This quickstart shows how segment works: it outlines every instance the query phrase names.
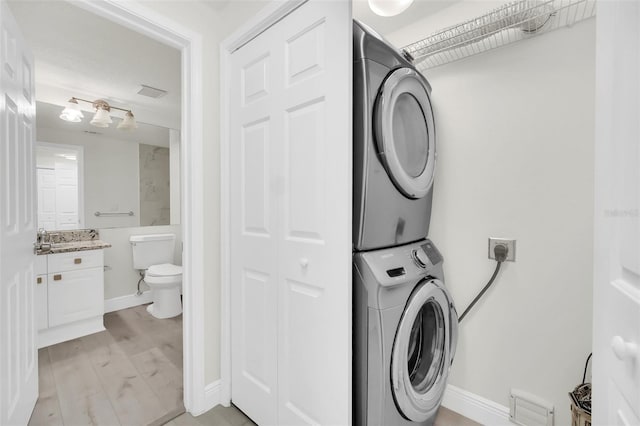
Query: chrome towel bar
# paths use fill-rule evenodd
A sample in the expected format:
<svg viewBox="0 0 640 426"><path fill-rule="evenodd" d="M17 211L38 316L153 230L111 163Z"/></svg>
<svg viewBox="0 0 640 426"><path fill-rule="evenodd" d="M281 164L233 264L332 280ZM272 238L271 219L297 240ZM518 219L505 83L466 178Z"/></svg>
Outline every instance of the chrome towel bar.
<svg viewBox="0 0 640 426"><path fill-rule="evenodd" d="M97 211L93 214L98 217L105 216L134 216L134 212L133 211L125 212L103 212Z"/></svg>

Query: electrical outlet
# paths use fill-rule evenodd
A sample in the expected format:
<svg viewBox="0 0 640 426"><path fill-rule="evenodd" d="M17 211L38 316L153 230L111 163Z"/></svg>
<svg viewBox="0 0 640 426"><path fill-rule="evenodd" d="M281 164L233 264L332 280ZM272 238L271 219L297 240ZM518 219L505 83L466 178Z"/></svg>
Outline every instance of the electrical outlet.
<svg viewBox="0 0 640 426"><path fill-rule="evenodd" d="M516 239L495 238L491 237L488 240L488 255L489 259L495 259L495 255L494 248L498 245L503 245L507 247L507 254L506 261L511 261L515 262L516 246Z"/></svg>

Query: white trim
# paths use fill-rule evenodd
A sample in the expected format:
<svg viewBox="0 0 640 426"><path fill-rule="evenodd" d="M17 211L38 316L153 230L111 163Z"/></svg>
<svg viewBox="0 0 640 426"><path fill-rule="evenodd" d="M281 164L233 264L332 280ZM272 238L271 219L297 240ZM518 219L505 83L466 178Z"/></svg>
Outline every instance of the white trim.
<svg viewBox="0 0 640 426"><path fill-rule="evenodd" d="M258 36L263 32L309 0L288 0L284 2L277 0L271 2L261 10L251 19L246 22L233 33L221 42L221 52L225 52L232 53Z"/></svg>
<svg viewBox="0 0 640 426"><path fill-rule="evenodd" d="M204 410L200 413L191 413L197 415L201 414L220 404L221 390L221 380L217 380L210 383L205 387L205 399Z"/></svg>
<svg viewBox="0 0 640 426"><path fill-rule="evenodd" d="M231 54L271 26L309 0L274 0L232 34L220 43L220 203L220 239L221 269L220 273L221 285L220 373L221 373L219 403L225 406L229 406L231 401L231 326L230 265L230 214L229 125L229 93L230 87L228 83Z"/></svg>
<svg viewBox="0 0 640 426"><path fill-rule="evenodd" d="M147 290L141 295L133 294L107 299L105 300L104 305L104 312L107 313L121 310L140 305L146 304L152 302L152 295L151 290Z"/></svg>
<svg viewBox="0 0 640 426"><path fill-rule="evenodd" d="M202 35L149 8L143 4L135 1L109 0L70 0L75 5L180 50L182 54L181 66L182 72L181 134L182 148L181 168L182 178L182 233L184 246L183 255L183 290L184 318L183 322L184 386L184 404L187 411L193 413L203 412L205 405L204 320L204 236L202 231L204 227L203 130L203 119L202 106L204 101L202 68L203 52Z"/></svg>
<svg viewBox="0 0 640 426"><path fill-rule="evenodd" d="M38 331L37 343L38 349L74 339L91 334L97 333L105 330L102 314L98 316L81 320L70 323L43 329Z"/></svg>
<svg viewBox="0 0 640 426"><path fill-rule="evenodd" d="M452 385L448 385L442 403L443 406L459 414L484 425L499 426L513 425L509 419L509 408L487 399Z"/></svg>

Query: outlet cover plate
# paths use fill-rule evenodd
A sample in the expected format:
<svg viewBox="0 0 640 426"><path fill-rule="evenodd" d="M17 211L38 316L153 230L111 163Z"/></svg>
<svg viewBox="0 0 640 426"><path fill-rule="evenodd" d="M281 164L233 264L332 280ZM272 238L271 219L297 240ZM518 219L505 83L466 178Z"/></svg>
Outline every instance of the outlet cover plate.
<svg viewBox="0 0 640 426"><path fill-rule="evenodd" d="M516 248L516 239L499 238L491 237L488 240L488 257L495 260L495 256L494 249L496 245L505 245L508 249L506 261L510 261L515 262Z"/></svg>

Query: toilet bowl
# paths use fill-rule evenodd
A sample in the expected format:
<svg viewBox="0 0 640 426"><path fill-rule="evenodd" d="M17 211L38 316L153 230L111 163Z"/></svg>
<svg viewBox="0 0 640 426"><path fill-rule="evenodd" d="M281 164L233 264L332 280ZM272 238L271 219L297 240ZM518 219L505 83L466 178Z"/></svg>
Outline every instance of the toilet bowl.
<svg viewBox="0 0 640 426"><path fill-rule="evenodd" d="M143 274L144 280L149 286L152 292L153 303L146 310L156 318L167 318L174 317L182 313L181 293L182 285L182 267L171 263L180 261L175 259L176 234L148 234L146 235L132 235L129 240L132 247L133 268Z"/></svg>
<svg viewBox="0 0 640 426"><path fill-rule="evenodd" d="M181 299L182 283L182 267L173 264L165 263L166 264L153 265L148 268L144 277L144 282L151 288L153 303L147 307L147 311L155 317L161 319L174 317L182 313L182 303Z"/></svg>

